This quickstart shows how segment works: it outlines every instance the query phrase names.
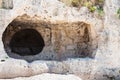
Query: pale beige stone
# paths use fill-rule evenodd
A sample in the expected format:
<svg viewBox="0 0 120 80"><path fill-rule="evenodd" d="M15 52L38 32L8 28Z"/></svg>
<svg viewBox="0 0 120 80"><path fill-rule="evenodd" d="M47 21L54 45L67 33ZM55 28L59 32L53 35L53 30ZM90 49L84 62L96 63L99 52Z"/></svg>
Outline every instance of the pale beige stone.
<svg viewBox="0 0 120 80"><path fill-rule="evenodd" d="M120 66L119 62L120 60L120 49L119 51L120 45L120 37L119 39L120 30L119 28L120 22L116 12L120 5L119 6L120 2L119 0L105 0L104 10L105 14L102 19L98 18L97 17L94 13L90 13L88 9L85 7L80 8L82 9L78 9L74 7L69 7L67 6L63 3L57 0L13 0L13 9L7 10L9 9L0 9L0 78L16 78L15 80L23 80L23 79L27 80L31 79L32 80L37 80L39 79L48 80L50 79L46 77L49 75L43 77L42 73L51 73L68 74L72 74L77 75L83 79L86 80L107 80L114 79L119 80L120 78L119 70L120 70L119 66ZM9 23L16 25L20 23L25 23L32 26L32 28L37 29L40 34L41 32L41 34L45 40L46 46L43 50L43 52L37 55L33 56L26 56L22 57L12 54L16 56L23 59L22 60L16 59L14 59L10 57L8 57L8 55L5 51L4 45L8 45L7 44L12 37L13 33L17 30L25 28L27 27L24 27L16 26L17 28L18 29L13 29L13 27L10 27ZM2 41L3 33L4 32L6 28L11 31L7 33L10 36L7 36L6 41ZM55 76L51 78L56 80L59 79L63 80L65 79L61 79L61 75L59 78L56 78L57 75L52 75L52 74L48 76L50 77ZM87 54L85 55L89 56L94 58L80 58L82 57L82 53ZM64 75L66 80L70 79L73 80L77 80L77 78L66 77L68 75ZM26 62L24 59L31 61L36 61L30 63ZM35 75L41 75L38 77L32 78L30 76L34 76ZM19 78L17 79L16 77L29 77L28 79L23 78ZM18 23L15 23L12 21L18 21ZM9 51L10 51L10 48L5 48ZM52 58L55 61L51 61ZM46 59L50 59L48 60L46 62ZM28 27L31 28L29 25ZM75 57L73 58L70 57ZM9 28L8 27L9 24Z"/></svg>

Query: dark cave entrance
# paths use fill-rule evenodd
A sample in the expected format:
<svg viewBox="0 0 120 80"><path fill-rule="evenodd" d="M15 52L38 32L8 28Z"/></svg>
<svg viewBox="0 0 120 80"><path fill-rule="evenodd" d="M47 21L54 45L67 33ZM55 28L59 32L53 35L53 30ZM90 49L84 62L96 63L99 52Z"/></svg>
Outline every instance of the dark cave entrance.
<svg viewBox="0 0 120 80"><path fill-rule="evenodd" d="M21 56L26 56L39 54L43 49L45 45L44 41L42 37L36 30L32 29L25 29L21 30L15 33L12 37L10 41L9 46L11 48L11 52L17 54Z"/></svg>
<svg viewBox="0 0 120 80"><path fill-rule="evenodd" d="M37 18L34 22L33 18L30 17L26 15L22 15L24 16L20 16L13 20L5 29L2 36L3 46L4 44L4 49L9 57L17 59L23 59L29 62L36 60L64 60L68 58L84 58L88 57L93 58L95 57L98 45L97 36L94 27L89 24L82 22L59 23L59 22L54 24L52 23L37 20Z"/></svg>

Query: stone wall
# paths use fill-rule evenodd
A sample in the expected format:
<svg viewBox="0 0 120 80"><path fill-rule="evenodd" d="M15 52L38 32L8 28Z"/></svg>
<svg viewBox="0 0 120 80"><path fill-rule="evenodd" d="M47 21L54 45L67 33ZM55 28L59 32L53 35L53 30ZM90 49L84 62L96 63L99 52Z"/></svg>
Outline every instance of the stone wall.
<svg viewBox="0 0 120 80"><path fill-rule="evenodd" d="M119 52L120 52L119 47L119 27L120 23L118 18L116 14L117 9L120 7L119 4L119 0L105 0L104 10L105 14L102 19L96 16L96 13L90 13L88 9L86 7L82 7L79 9L73 7L69 7L64 4L65 3L60 2L57 0L13 0L14 5L13 9L7 10L9 9L0 9L0 64L0 78L10 78L27 76L31 76L44 73L68 74L73 74L78 76L86 80L119 80L120 78L119 69L120 71L119 65L120 67L119 61L120 57ZM14 34L18 31L22 29L28 29L26 28L31 28L36 30L36 31L40 33L45 42L45 46L42 52L34 56L21 56L17 55L17 56L13 53L9 52L10 49L7 45L11 39ZM25 60L32 61L34 61L30 63L26 62ZM5 50L8 51L8 52L5 52Z"/></svg>

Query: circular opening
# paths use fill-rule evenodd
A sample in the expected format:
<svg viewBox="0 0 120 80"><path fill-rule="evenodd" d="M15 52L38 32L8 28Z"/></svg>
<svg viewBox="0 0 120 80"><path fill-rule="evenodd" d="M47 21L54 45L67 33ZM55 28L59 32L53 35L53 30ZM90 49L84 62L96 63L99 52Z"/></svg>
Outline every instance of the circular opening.
<svg viewBox="0 0 120 80"><path fill-rule="evenodd" d="M44 41L42 37L36 30L32 29L25 29L21 30L15 33L12 37L10 41L9 46L11 48L11 52L16 53L14 54L18 54L22 56L33 55L35 55L41 52L42 51L44 46L45 46Z"/></svg>

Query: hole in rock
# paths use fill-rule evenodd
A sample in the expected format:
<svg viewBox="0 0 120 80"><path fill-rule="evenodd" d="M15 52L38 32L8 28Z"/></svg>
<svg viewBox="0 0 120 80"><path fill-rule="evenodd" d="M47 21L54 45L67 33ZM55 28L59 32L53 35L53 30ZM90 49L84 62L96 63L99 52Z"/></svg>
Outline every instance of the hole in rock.
<svg viewBox="0 0 120 80"><path fill-rule="evenodd" d="M17 59L23 59L28 61L41 60L64 60L68 58L83 58L87 57L94 58L96 54L97 46L97 42L96 33L93 26L91 28L91 25L83 22L62 23L57 22L59 23L53 24L48 22L40 21L37 20L37 18L34 22L33 20L34 19L26 15L22 15L24 16L20 16L15 19L8 25L3 33L2 38L4 48L9 57L11 57Z"/></svg>
<svg viewBox="0 0 120 80"><path fill-rule="evenodd" d="M36 30L32 29L25 29L21 30L15 33L12 38L9 44L10 48L11 48L11 52L16 53L14 54L18 54L22 56L33 55L35 55L41 52L42 51L44 46L45 46L44 41L42 37Z"/></svg>

